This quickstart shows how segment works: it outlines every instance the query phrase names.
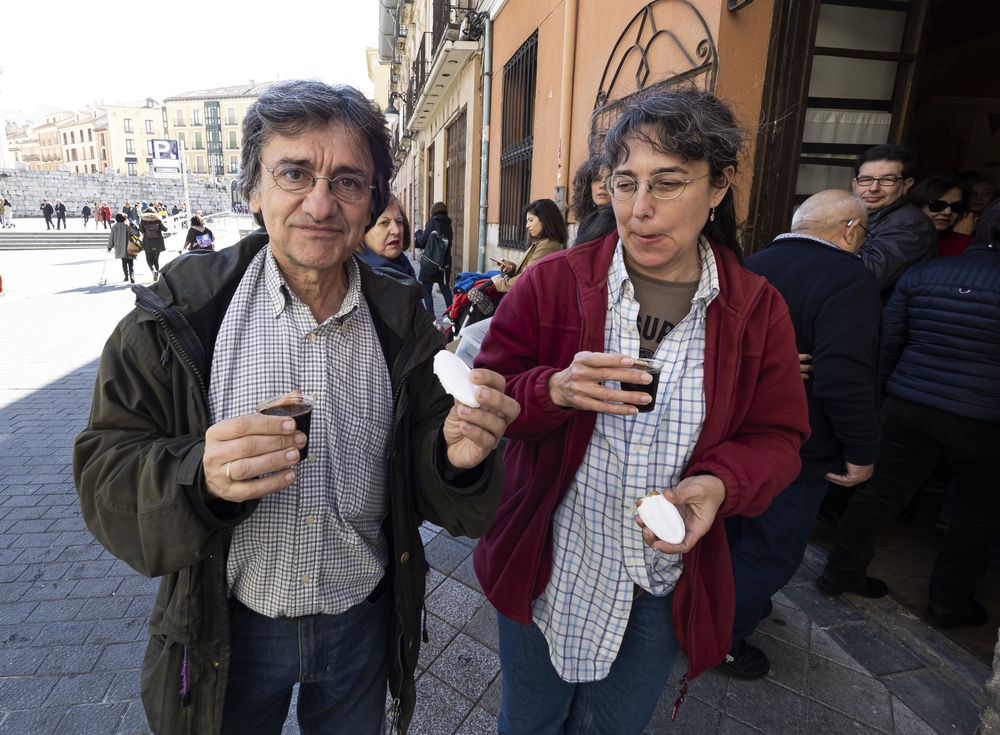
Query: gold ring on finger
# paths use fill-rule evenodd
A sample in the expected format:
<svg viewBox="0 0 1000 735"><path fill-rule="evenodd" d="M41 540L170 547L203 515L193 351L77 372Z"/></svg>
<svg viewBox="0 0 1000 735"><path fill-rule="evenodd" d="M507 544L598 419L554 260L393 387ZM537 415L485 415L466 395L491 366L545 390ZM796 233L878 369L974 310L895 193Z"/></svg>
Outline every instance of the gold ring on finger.
<svg viewBox="0 0 1000 735"><path fill-rule="evenodd" d="M229 482L234 482L233 478L231 476L230 471L232 462L228 462L226 468L226 475Z"/></svg>

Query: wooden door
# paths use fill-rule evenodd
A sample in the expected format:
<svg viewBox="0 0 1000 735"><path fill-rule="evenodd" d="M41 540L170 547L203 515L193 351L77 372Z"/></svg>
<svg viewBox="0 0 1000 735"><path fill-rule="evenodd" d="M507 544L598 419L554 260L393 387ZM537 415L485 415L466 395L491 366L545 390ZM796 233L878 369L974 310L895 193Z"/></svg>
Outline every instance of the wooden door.
<svg viewBox="0 0 1000 735"><path fill-rule="evenodd" d="M459 115L447 128L447 155L445 163L446 187L446 202L453 229L452 256L452 279L457 272L466 270L464 242L464 216L466 153L466 113L464 109Z"/></svg>

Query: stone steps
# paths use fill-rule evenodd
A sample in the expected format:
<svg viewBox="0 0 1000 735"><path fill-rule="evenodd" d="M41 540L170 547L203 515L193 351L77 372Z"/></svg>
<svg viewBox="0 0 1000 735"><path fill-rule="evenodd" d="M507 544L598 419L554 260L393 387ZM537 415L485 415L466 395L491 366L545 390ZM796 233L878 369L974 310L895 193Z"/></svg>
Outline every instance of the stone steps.
<svg viewBox="0 0 1000 735"><path fill-rule="evenodd" d="M40 232L19 232L15 229L0 230L0 250L23 250L77 248L94 248L101 247L106 249L108 240L108 231L88 232L58 232L54 231Z"/></svg>

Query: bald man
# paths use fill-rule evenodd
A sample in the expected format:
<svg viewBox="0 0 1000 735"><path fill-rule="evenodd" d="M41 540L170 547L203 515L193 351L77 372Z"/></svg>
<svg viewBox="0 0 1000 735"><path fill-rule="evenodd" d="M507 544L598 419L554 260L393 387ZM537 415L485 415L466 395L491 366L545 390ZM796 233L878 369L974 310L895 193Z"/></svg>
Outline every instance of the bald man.
<svg viewBox="0 0 1000 735"><path fill-rule="evenodd" d="M878 284L857 253L862 243L868 215L864 202L845 191L822 191L806 200L793 217L792 233L780 235L762 251L746 259L745 266L774 284L787 303L795 329L798 351L813 355L813 377L805 382L812 436L801 448L802 469L798 479L775 498L764 513L754 518L735 516L726 519L736 587L736 611L731 652L718 668L734 676L752 680L766 675L771 665L765 652L745 641L771 609L770 597L789 581L801 563L810 532L829 481L850 487L870 478L881 440L878 419L878 358L881 347L881 308Z"/></svg>

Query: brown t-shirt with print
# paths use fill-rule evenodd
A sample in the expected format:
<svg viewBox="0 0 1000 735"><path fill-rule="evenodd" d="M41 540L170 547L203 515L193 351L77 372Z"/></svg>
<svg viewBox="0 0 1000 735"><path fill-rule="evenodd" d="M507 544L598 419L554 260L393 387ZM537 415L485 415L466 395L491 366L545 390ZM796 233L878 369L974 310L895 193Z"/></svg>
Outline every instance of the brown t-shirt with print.
<svg viewBox="0 0 1000 735"><path fill-rule="evenodd" d="M626 263L626 269L632 284L636 301L640 304L637 325L641 342L639 358L653 358L661 340L691 311L691 303L699 284L698 280L679 283L659 280L637 272Z"/></svg>

